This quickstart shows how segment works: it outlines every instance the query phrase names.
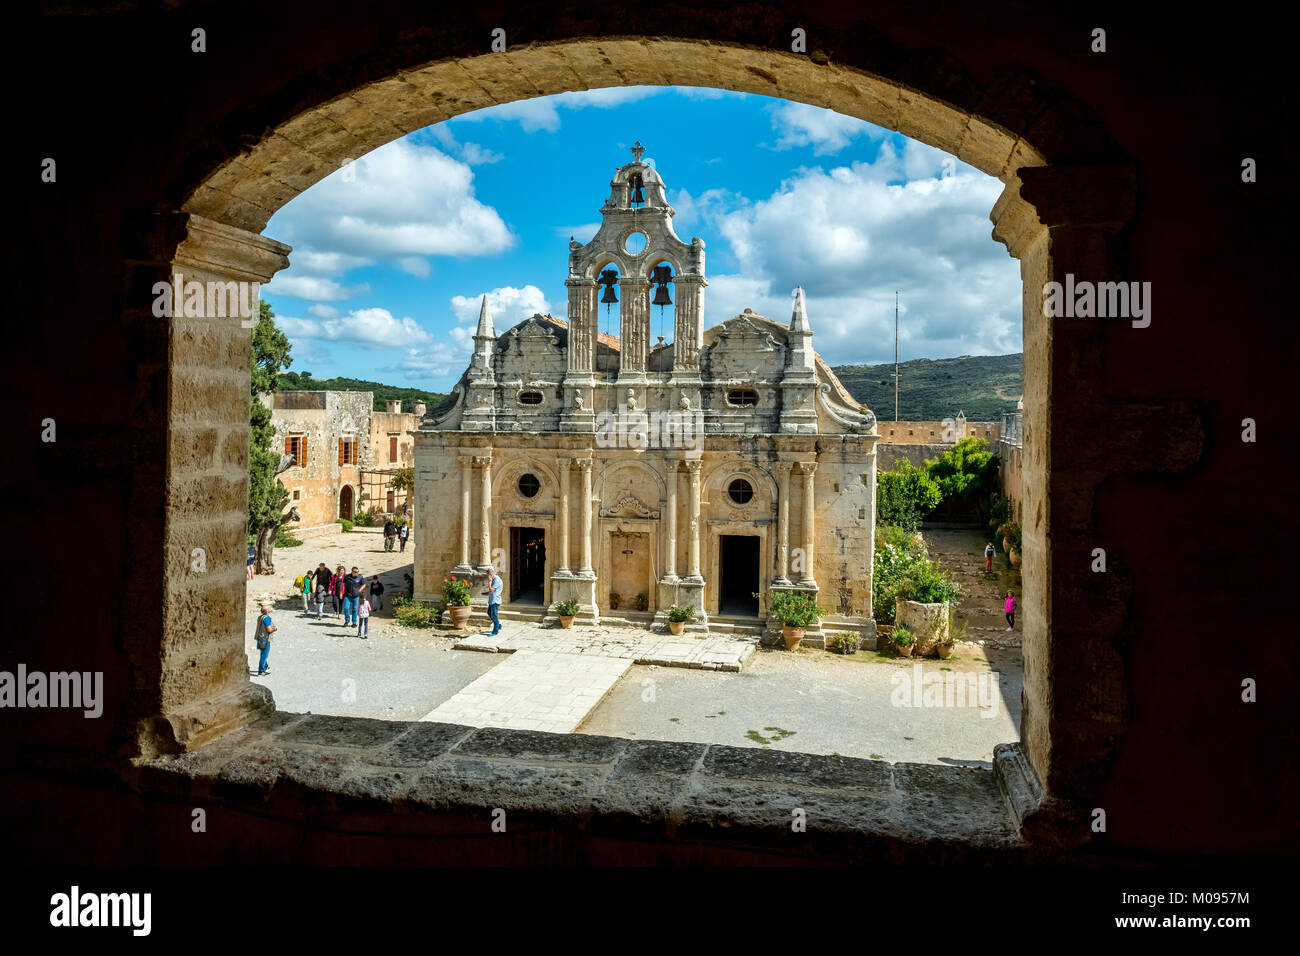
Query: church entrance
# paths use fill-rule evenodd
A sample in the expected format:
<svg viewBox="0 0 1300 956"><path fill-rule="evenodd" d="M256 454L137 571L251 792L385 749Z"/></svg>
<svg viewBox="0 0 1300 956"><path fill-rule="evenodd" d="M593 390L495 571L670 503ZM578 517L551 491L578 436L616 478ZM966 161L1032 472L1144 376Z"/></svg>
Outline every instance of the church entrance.
<svg viewBox="0 0 1300 956"><path fill-rule="evenodd" d="M353 489L349 486L344 486L340 492L339 501L339 517L346 520L351 520L353 516Z"/></svg>
<svg viewBox="0 0 1300 956"><path fill-rule="evenodd" d="M755 536L721 535L719 541L719 613L757 617L759 610L759 599L753 596L759 589L759 538Z"/></svg>
<svg viewBox="0 0 1300 956"><path fill-rule="evenodd" d="M649 582L650 574L649 535L643 532L637 533L610 532L610 565L611 571L610 594L617 594L620 610L635 610L637 595L645 595L648 603L653 607L654 597Z"/></svg>
<svg viewBox="0 0 1300 956"><path fill-rule="evenodd" d="M508 570L509 598L512 603L539 604L544 603L545 551L544 530L538 528L510 527L510 566Z"/></svg>

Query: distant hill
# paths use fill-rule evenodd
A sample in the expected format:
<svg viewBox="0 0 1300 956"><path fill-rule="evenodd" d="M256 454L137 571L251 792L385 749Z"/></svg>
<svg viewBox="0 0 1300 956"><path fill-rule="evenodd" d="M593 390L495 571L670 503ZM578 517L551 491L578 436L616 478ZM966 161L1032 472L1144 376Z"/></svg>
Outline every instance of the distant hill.
<svg viewBox="0 0 1300 956"><path fill-rule="evenodd" d="M963 410L966 418L973 421L998 421L1002 414L1014 412L1023 390L1023 353L1000 356L965 356L940 360L919 359L900 363L898 395L899 419L906 421L941 420ZM890 363L875 365L851 365L835 367L834 371L856 400L870 408L879 420L892 420L894 416L894 365Z"/></svg>
<svg viewBox="0 0 1300 956"><path fill-rule="evenodd" d="M445 399L446 394L417 389L391 386L376 382L346 378L314 379L307 373L284 372L279 375L278 384L279 390L324 390L373 392L373 411L385 411L386 401L401 399L403 412L412 412L416 401L424 401L431 411Z"/></svg>

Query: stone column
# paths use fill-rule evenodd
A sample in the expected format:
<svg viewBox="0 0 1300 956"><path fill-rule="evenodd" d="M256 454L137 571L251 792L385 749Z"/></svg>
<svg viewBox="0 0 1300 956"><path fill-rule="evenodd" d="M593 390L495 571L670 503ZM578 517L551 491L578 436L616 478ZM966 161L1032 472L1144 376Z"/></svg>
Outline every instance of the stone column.
<svg viewBox="0 0 1300 956"><path fill-rule="evenodd" d="M813 562L814 552L814 475L818 464L814 462L804 462L799 465L804 478L803 489L802 539L803 543L803 572L798 584L804 587L816 587Z"/></svg>
<svg viewBox="0 0 1300 956"><path fill-rule="evenodd" d="M566 575L570 573L570 505L569 501L570 479L570 458L559 458L560 490L560 555L556 573Z"/></svg>
<svg viewBox="0 0 1300 956"><path fill-rule="evenodd" d="M664 579L668 581L677 581L676 567L677 547L677 506L678 460L674 458L666 458L667 469L666 484L667 488L666 515L666 549L664 565Z"/></svg>
<svg viewBox="0 0 1300 956"><path fill-rule="evenodd" d="M690 489L690 513L689 524L690 538L688 570L688 578L697 581L702 580L701 569L700 529L701 519L701 477L702 461L697 458L684 461L689 473Z"/></svg>
<svg viewBox="0 0 1300 956"><path fill-rule="evenodd" d="M474 462L473 456L459 456L462 480L461 491L460 529L460 561L455 570L468 573L474 569L470 559L470 533L472 517L472 470Z"/></svg>
<svg viewBox="0 0 1300 956"><path fill-rule="evenodd" d="M593 458L577 459L574 463L582 473L582 559L580 571L585 575L593 575L592 558L593 551L592 542L593 529L592 512L592 474Z"/></svg>
<svg viewBox="0 0 1300 956"><path fill-rule="evenodd" d="M646 368L649 340L648 294L650 284L647 278L633 276L620 278L619 283L622 295L620 322L620 366L618 380L623 381L630 380L643 381Z"/></svg>
<svg viewBox="0 0 1300 956"><path fill-rule="evenodd" d="M774 467L778 477L779 486L777 563L774 584L781 585L791 584L788 577L789 565L789 513L790 479L793 463L779 460Z"/></svg>
<svg viewBox="0 0 1300 956"><path fill-rule="evenodd" d="M491 489L491 467L492 459L491 455L483 455L474 457L474 462L481 467L480 522L480 569L485 569L491 562L490 535L490 507L492 494Z"/></svg>

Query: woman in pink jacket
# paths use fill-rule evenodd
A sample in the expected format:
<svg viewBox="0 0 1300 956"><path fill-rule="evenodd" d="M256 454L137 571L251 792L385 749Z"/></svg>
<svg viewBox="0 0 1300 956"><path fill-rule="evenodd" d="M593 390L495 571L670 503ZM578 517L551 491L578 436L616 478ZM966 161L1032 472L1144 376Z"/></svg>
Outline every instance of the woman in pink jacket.
<svg viewBox="0 0 1300 956"><path fill-rule="evenodd" d="M1014 627L1014 620L1016 608L1016 599L1012 591L1008 591L1006 595L1005 606L1006 617L1008 624L1007 631L1012 631Z"/></svg>
<svg viewBox="0 0 1300 956"><path fill-rule="evenodd" d="M338 618L342 610L342 604L343 600L345 571L341 564L337 569L335 574L331 578L329 590L333 600L334 613L334 617Z"/></svg>

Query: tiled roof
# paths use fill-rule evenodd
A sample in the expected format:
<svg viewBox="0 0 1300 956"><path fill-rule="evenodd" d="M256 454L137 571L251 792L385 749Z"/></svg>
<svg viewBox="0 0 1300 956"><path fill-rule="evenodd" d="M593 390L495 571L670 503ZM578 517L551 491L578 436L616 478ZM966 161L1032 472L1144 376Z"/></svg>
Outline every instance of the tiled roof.
<svg viewBox="0 0 1300 956"><path fill-rule="evenodd" d="M597 337L598 343L604 345L614 351L620 351L621 345L619 338L597 331ZM567 320L559 319L549 315L539 317L544 321L551 323L562 329L567 331L569 327Z"/></svg>

